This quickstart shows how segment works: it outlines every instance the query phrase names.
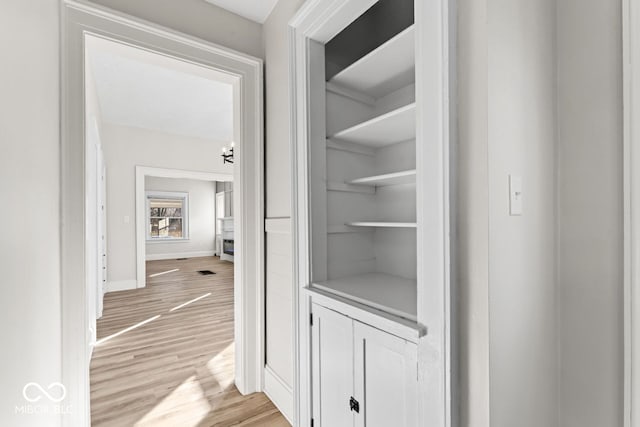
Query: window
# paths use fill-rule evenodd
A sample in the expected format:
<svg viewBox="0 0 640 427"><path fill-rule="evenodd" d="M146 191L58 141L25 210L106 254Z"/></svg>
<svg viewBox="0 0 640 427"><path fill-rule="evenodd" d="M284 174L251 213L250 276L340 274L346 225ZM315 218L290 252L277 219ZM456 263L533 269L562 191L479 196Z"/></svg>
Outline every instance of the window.
<svg viewBox="0 0 640 427"><path fill-rule="evenodd" d="M146 192L147 220L147 240L154 241L179 240L184 240L188 239L188 193L150 191Z"/></svg>

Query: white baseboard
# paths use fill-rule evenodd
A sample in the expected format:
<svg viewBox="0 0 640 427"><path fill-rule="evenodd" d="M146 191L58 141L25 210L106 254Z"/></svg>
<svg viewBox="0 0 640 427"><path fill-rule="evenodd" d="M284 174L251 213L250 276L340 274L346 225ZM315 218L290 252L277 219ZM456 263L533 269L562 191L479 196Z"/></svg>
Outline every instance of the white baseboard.
<svg viewBox="0 0 640 427"><path fill-rule="evenodd" d="M202 257L215 256L215 250L211 250L209 251L183 252L172 253L154 254L147 254L145 257L147 261L160 260L174 259L181 258L189 258Z"/></svg>
<svg viewBox="0 0 640 427"><path fill-rule="evenodd" d="M292 389L267 365L264 369L264 392L279 410L291 425L293 425L293 396Z"/></svg>
<svg viewBox="0 0 640 427"><path fill-rule="evenodd" d="M119 291L128 290L132 290L137 288L137 281L134 279L130 280L126 280L114 281L107 282L105 289L105 293Z"/></svg>

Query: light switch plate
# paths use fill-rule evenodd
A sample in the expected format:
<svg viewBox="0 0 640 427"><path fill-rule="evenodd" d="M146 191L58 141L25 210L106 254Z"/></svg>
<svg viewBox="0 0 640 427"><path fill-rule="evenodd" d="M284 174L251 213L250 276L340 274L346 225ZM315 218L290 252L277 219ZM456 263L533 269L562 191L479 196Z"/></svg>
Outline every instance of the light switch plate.
<svg viewBox="0 0 640 427"><path fill-rule="evenodd" d="M511 216L518 216L522 215L523 211L522 177L517 175L509 175L510 212L509 212Z"/></svg>

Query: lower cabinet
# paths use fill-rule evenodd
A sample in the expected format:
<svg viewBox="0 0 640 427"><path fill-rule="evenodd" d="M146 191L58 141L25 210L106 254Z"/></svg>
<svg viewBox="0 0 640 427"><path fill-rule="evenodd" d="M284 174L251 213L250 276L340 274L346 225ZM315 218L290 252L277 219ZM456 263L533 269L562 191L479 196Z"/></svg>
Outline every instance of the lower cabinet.
<svg viewBox="0 0 640 427"><path fill-rule="evenodd" d="M314 427L390 427L415 426L417 422L417 345L316 304L312 304L312 351L313 413Z"/></svg>

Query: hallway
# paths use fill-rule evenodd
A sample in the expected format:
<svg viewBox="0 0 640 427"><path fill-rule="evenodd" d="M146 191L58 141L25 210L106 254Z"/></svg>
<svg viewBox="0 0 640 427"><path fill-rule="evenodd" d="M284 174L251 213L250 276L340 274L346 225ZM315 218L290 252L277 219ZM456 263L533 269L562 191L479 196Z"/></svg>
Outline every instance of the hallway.
<svg viewBox="0 0 640 427"><path fill-rule="evenodd" d="M219 261L217 256L179 260L147 261L147 288L105 294L103 317L98 320L98 344L95 348L91 364L91 414L93 426L264 426L288 426L289 424L264 394L258 393L248 396L240 395L233 383L234 372L233 319L233 264ZM200 275L197 270L212 270L216 275Z"/></svg>

